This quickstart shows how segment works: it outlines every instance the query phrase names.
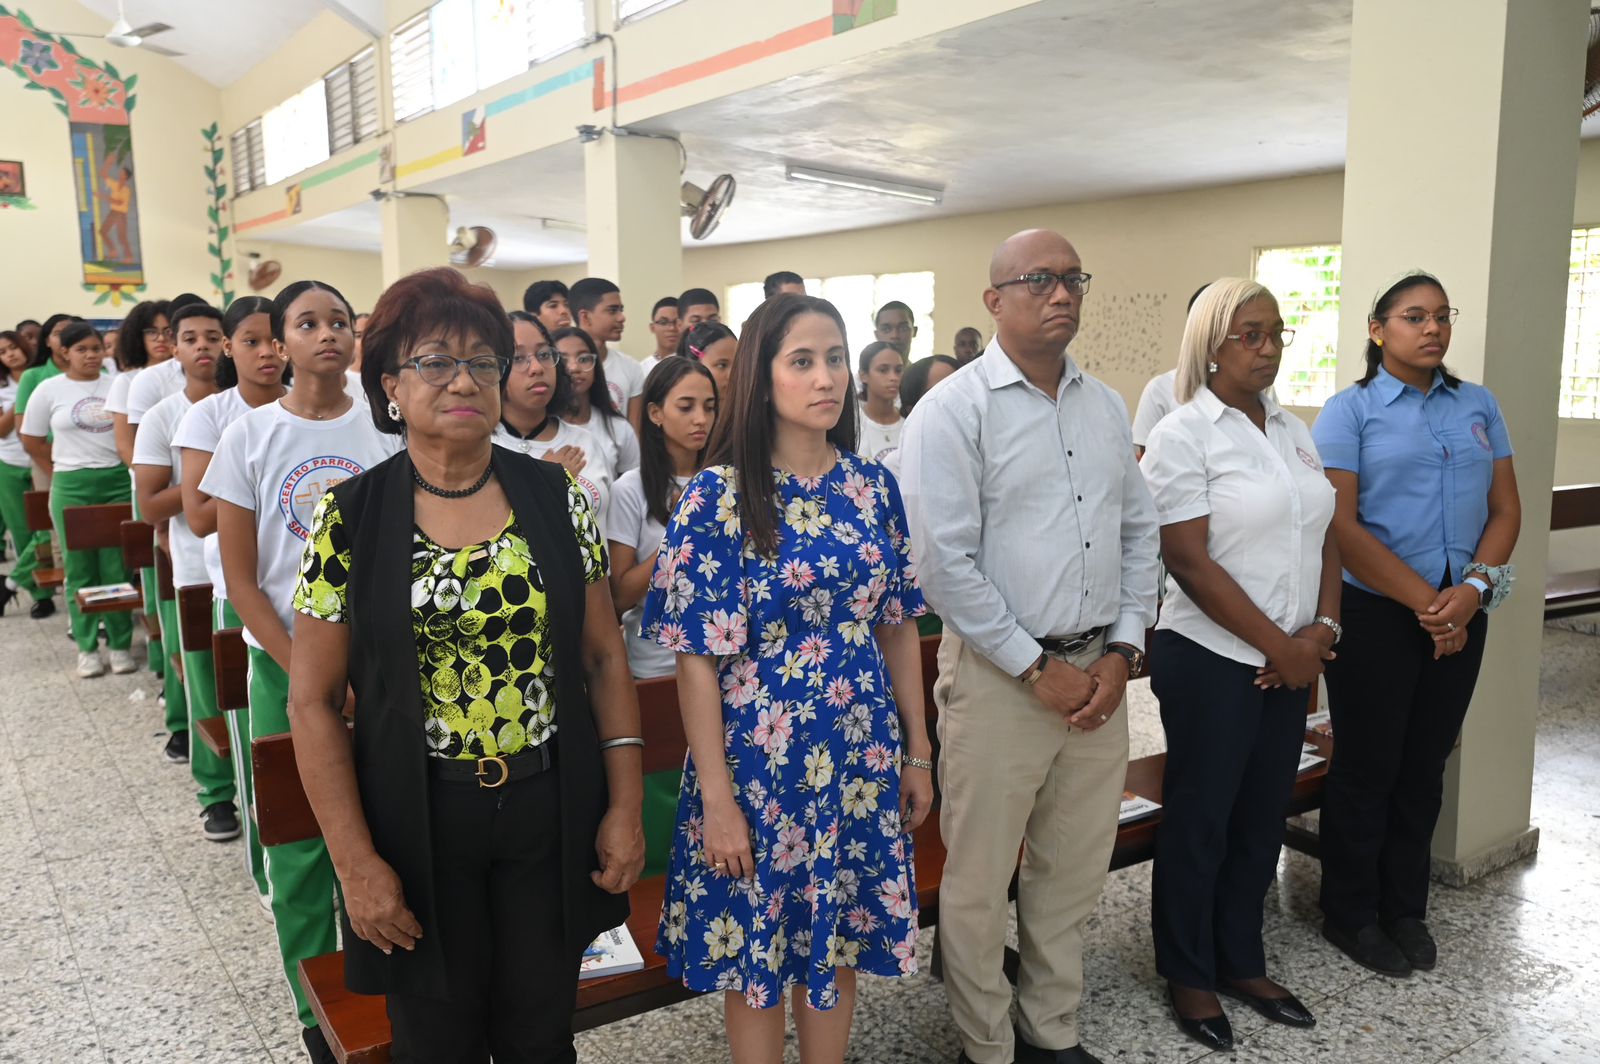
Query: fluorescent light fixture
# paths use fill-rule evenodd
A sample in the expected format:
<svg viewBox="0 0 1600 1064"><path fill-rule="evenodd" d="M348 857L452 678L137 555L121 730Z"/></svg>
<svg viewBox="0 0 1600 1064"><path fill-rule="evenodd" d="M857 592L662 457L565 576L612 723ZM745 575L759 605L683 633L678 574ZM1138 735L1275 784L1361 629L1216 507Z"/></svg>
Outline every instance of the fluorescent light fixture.
<svg viewBox="0 0 1600 1064"><path fill-rule="evenodd" d="M886 180L870 176L831 171L796 165L789 165L786 170L788 180L826 185L876 193L930 205L941 204L944 189L940 187L922 186Z"/></svg>

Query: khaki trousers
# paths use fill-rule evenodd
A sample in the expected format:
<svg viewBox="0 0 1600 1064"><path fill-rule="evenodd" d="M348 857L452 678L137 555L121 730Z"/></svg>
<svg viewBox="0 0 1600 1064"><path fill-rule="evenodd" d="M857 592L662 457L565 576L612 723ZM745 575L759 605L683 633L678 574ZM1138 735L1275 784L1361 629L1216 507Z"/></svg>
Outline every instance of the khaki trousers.
<svg viewBox="0 0 1600 1064"><path fill-rule="evenodd" d="M1032 1045L1055 1051L1079 1044L1076 1014L1082 991L1082 928L1098 902L1114 844L1128 755L1126 702L1095 732L1072 728L1015 678L1004 673L946 629L938 652L939 675L935 690L940 744L941 830L948 854L941 881L939 931L946 991L966 1054L977 1064L1011 1064L1015 1043L1009 1016L1011 989L1002 970L1007 924L1007 890L1022 846L1017 906L1021 967L1018 981L1020 1034ZM1085 669L1103 654L1103 637L1068 662Z"/></svg>

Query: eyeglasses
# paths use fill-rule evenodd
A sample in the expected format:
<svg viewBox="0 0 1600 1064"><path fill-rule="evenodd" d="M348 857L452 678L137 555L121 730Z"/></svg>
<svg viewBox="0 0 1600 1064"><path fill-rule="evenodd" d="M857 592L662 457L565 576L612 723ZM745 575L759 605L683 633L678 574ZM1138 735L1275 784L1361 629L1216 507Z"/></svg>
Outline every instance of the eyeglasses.
<svg viewBox="0 0 1600 1064"><path fill-rule="evenodd" d="M996 289L1018 284L1025 284L1030 294L1040 298L1051 294L1055 291L1057 284L1063 285L1070 294L1081 296L1089 291L1092 275L1087 273L1077 273L1057 274L1046 272L1034 272L994 285Z"/></svg>
<svg viewBox="0 0 1600 1064"><path fill-rule="evenodd" d="M1440 328L1450 327L1457 321L1459 314L1459 308L1449 308L1445 311L1434 314L1429 314L1417 312L1389 315L1385 318L1400 318L1413 327L1418 328L1423 328L1431 317Z"/></svg>
<svg viewBox="0 0 1600 1064"><path fill-rule="evenodd" d="M545 365L553 365L557 359L556 351L548 347L544 347L532 352L519 351L514 354L511 364L516 370L528 371L536 361Z"/></svg>
<svg viewBox="0 0 1600 1064"><path fill-rule="evenodd" d="M157 339L171 340L174 336L174 331L170 328L159 329L151 327L147 327L142 330L143 337L148 340Z"/></svg>
<svg viewBox="0 0 1600 1064"><path fill-rule="evenodd" d="M1268 338L1276 339L1278 348L1282 349L1291 345L1295 335L1295 329L1283 329L1276 332L1272 332L1257 330L1250 330L1240 334L1226 334L1225 339L1237 340L1246 350L1258 350L1263 347Z"/></svg>
<svg viewBox="0 0 1600 1064"><path fill-rule="evenodd" d="M569 368L573 366L584 367L591 367L595 365L597 361L597 356L592 353L586 352L575 356L563 356L563 360Z"/></svg>
<svg viewBox="0 0 1600 1064"><path fill-rule="evenodd" d="M657 318L652 320L651 324L657 327L667 328L668 327L675 327L679 325L679 321L676 319Z"/></svg>
<svg viewBox="0 0 1600 1064"><path fill-rule="evenodd" d="M401 363L400 369L413 368L423 382L438 388L447 387L453 382L462 367L466 368L474 382L481 385L498 385L504 377L505 364L499 357L492 355L480 355L464 360L440 354L429 354L408 359Z"/></svg>

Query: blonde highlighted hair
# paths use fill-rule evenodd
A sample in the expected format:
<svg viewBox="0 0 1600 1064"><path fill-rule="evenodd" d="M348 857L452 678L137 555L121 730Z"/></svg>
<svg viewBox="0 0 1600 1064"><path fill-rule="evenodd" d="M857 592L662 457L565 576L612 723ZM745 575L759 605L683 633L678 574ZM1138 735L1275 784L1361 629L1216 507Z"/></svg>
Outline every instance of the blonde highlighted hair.
<svg viewBox="0 0 1600 1064"><path fill-rule="evenodd" d="M1190 307L1180 348L1174 386L1175 396L1179 404L1186 404L1210 380L1208 365L1228 334L1233 316L1244 304L1261 297L1277 299L1268 289L1256 282L1240 278L1221 278L1208 285Z"/></svg>

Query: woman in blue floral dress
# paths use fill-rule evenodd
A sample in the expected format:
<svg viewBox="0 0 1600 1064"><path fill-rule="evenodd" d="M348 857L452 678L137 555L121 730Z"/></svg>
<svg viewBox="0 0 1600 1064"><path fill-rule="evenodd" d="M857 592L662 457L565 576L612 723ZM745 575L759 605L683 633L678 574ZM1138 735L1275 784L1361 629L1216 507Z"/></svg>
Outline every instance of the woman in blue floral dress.
<svg viewBox="0 0 1600 1064"><path fill-rule="evenodd" d="M903 621L923 613L897 484L882 467L854 455L855 416L843 322L830 302L784 295L764 304L746 325L709 453L715 463L690 482L666 536L644 620L660 644L678 652L678 689L689 747L657 949L691 990L724 990L727 1030L735 1064L782 1060L785 991L793 988L796 1027L806 1061L842 1061L854 1006L856 971L893 976L913 973L917 916L910 833L930 810L932 786L916 627Z"/></svg>

